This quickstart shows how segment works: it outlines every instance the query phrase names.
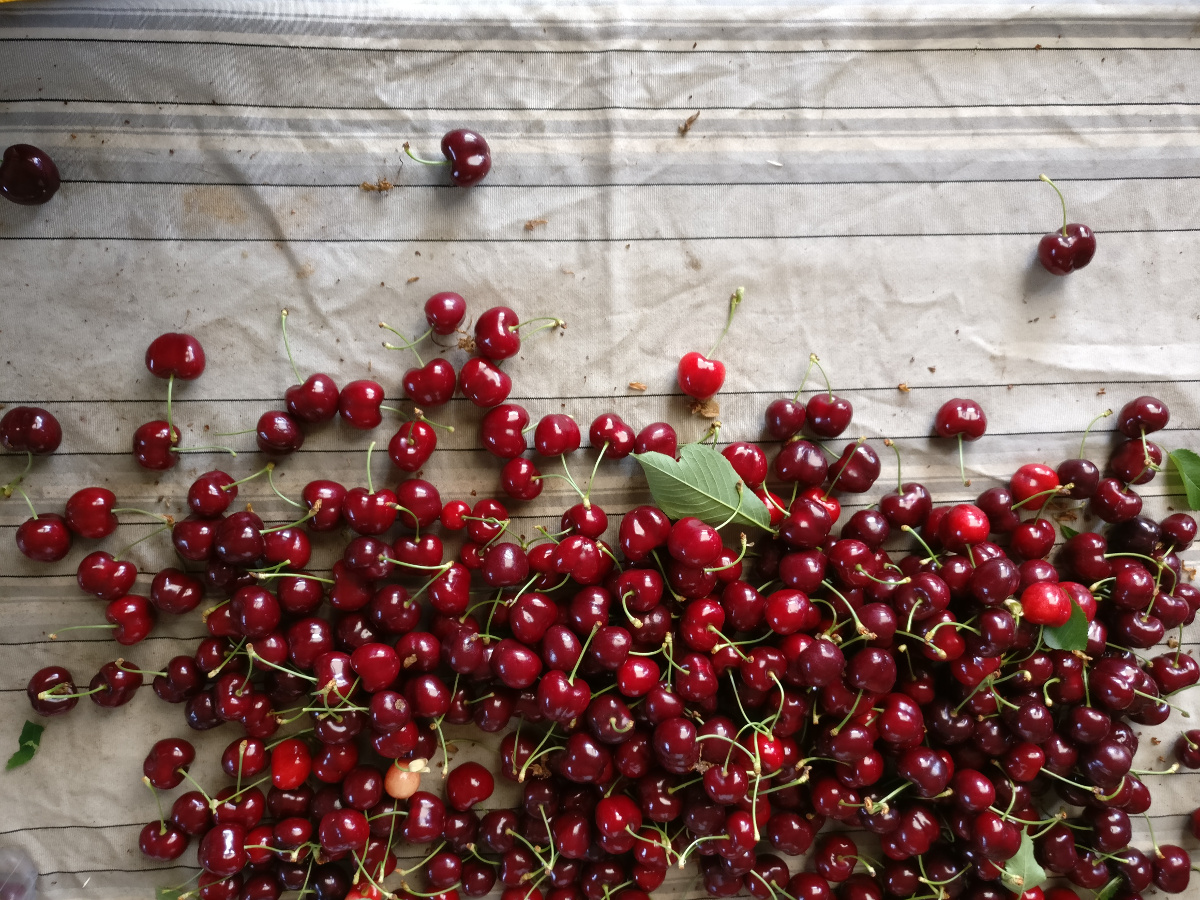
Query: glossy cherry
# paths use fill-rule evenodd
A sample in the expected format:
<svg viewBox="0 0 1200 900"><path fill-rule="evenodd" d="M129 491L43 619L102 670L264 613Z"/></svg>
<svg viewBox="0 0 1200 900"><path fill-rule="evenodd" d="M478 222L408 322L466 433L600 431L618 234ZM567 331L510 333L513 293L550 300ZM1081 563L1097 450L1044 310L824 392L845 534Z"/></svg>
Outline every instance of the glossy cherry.
<svg viewBox="0 0 1200 900"><path fill-rule="evenodd" d="M0 196L20 205L39 205L48 202L60 187L60 176L57 166L46 152L30 144L14 144L5 149L0 166Z"/></svg>

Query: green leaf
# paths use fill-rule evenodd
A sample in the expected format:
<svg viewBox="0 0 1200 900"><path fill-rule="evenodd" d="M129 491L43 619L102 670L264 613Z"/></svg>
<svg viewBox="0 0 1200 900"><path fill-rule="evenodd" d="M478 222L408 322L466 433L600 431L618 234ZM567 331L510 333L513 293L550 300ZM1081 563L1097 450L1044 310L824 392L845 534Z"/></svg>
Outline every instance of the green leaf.
<svg viewBox="0 0 1200 900"><path fill-rule="evenodd" d="M1022 830L1020 847L1015 855L1006 862L1001 872L1001 878L1005 885L1015 893L1020 894L1042 885L1047 879L1046 873L1036 861L1033 842L1028 833Z"/></svg>
<svg viewBox="0 0 1200 900"><path fill-rule="evenodd" d="M1200 510L1200 456L1191 450L1180 449L1169 453L1169 458L1179 475L1186 493L1189 509L1194 510Z"/></svg>
<svg viewBox="0 0 1200 900"><path fill-rule="evenodd" d="M1068 651L1086 651L1088 640L1088 624L1085 614L1079 605L1067 595L1072 607L1070 617L1065 624L1053 628L1047 627L1043 629L1042 640L1049 648Z"/></svg>
<svg viewBox="0 0 1200 900"><path fill-rule="evenodd" d="M681 447L679 461L654 451L633 455L644 470L655 504L672 520L692 516L714 526L727 522L766 529L770 527L770 513L761 500L746 486L742 485L730 462L718 451L708 445L686 444Z"/></svg>
<svg viewBox="0 0 1200 900"><path fill-rule="evenodd" d="M1118 877L1108 882L1096 895L1094 900L1109 900L1116 895L1122 885L1122 879Z"/></svg>
<svg viewBox="0 0 1200 900"><path fill-rule="evenodd" d="M1059 527L1064 540L1069 540L1079 534L1079 532L1060 522Z"/></svg>
<svg viewBox="0 0 1200 900"><path fill-rule="evenodd" d="M5 770L11 770L27 763L31 760L39 748L44 726L31 721L26 721L20 734L18 750L8 759Z"/></svg>

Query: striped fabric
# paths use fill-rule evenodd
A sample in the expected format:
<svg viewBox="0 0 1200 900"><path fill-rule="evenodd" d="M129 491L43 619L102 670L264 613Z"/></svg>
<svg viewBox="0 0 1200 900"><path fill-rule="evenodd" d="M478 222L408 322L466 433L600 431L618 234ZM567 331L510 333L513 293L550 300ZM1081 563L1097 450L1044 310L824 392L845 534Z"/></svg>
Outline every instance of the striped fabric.
<svg viewBox="0 0 1200 900"><path fill-rule="evenodd" d="M567 320L565 332L535 334L506 368L531 416L567 411L583 423L614 410L636 427L666 419L693 441L710 423L689 413L674 384L677 358L716 340L731 290L745 285L746 300L718 354L728 365L718 442L761 439L765 404L797 390L812 352L856 410L850 437L893 438L904 457L904 479L926 482L941 503L968 500L1027 461L1056 463L1077 453L1082 430L1097 413L1149 392L1171 405L1165 448L1200 446L1197 280L1200 219L1200 47L1194 5L1122 3L723 6L669 3L580 6L289 2L167 4L43 2L0 4L0 144L35 143L56 158L65 183L46 207L0 206L0 403L44 405L64 424L62 451L36 463L25 485L38 511L58 510L77 487L108 485L126 506L180 514L189 480L215 467L244 477L263 465L251 436L211 437L251 427L293 381L277 325L284 306L300 371L379 380L395 398L412 357L380 348L380 319L411 335L424 329L419 304L440 289L463 293L473 315L494 304ZM45 899L142 897L194 875L194 849L173 865L150 864L136 851L138 829L158 814L139 782L144 751L168 734L195 740L199 781L221 786L218 759L233 730L188 733L180 714L144 691L126 708L103 712L84 700L70 716L50 722L36 760L0 779L0 839L33 855ZM0 505L0 750L13 747L28 709L23 685L38 666L65 663L82 683L118 653L150 670L193 648L204 627L194 615L163 622L143 644L125 649L86 631L51 643L48 631L103 620L101 606L75 588L75 565L93 546L81 540L62 563L35 566L18 554L10 537L29 512L17 497ZM165 389L141 364L150 338L175 329L197 334L209 355L204 377L175 391L175 417L191 447L227 439L240 455L194 454L160 477L138 469L128 454L132 429L163 414ZM460 398L430 416L455 425L424 470L446 498L497 493L498 462L479 450L476 410ZM394 420L370 435L333 424L310 431L302 452L280 463L276 484L293 498L312 477L364 483L366 446L391 436ZM437 156L440 134L454 127L475 127L491 142L495 167L482 185L465 192L401 152ZM1061 208L1042 171L1061 185L1071 219L1094 227L1100 245L1092 266L1065 279L1048 276L1033 259L1038 236L1061 224ZM934 410L953 395L976 398L989 413L989 436L966 449L970 488L961 484L953 446L928 438ZM1158 840L1184 843L1198 772L1150 778ZM648 496L634 463L602 465L593 494L613 522ZM517 530L530 537L573 501L564 481L551 481L536 503L511 505ZM144 594L155 571L178 563L164 534L133 549ZM1141 767L1162 768L1180 726L1176 716L1159 729L1142 729ZM1164 473L1142 491L1152 515L1185 507L1178 480ZM263 483L241 490L272 525L295 518ZM154 530L141 515L123 514L121 530L98 545L112 552ZM702 897L692 868L654 896ZM876 491L844 499L850 513L894 484L888 456ZM1103 422L1088 447L1101 458L1116 444ZM338 547L316 541L313 569L329 569ZM375 484L399 478L382 453L374 455ZM492 759L491 749L462 743L455 759ZM20 471L23 459L0 458L0 483ZM583 450L569 463L585 479L595 455ZM518 793L502 784L491 804L510 804ZM1134 822L1136 844L1149 847L1144 822ZM424 848L399 848L413 866Z"/></svg>

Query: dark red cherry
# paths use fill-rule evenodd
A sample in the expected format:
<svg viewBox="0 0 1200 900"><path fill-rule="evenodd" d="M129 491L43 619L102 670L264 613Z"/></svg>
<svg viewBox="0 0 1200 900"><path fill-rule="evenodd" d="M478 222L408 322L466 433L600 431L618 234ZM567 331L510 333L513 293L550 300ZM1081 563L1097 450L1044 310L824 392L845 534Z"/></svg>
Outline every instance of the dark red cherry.
<svg viewBox="0 0 1200 900"><path fill-rule="evenodd" d="M329 421L338 413L340 396L336 383L331 377L323 373L313 373L301 384L292 385L285 392L284 396L287 412L295 418L303 422L314 423Z"/></svg>
<svg viewBox="0 0 1200 900"><path fill-rule="evenodd" d="M636 437L632 429L616 414L606 413L598 416L591 424L589 430L589 440L592 447L598 450L606 445L605 454L606 458L619 459L626 457L635 449Z"/></svg>
<svg viewBox="0 0 1200 900"><path fill-rule="evenodd" d="M1149 434L1164 428L1170 420L1169 408L1161 400L1150 396L1141 396L1130 401L1122 408L1117 417L1117 429L1129 439L1138 439L1144 434Z"/></svg>
<svg viewBox="0 0 1200 900"><path fill-rule="evenodd" d="M835 396L830 393L818 393L809 399L806 405L807 426L812 433L823 438L832 438L840 436L849 426L854 412L850 401Z"/></svg>
<svg viewBox="0 0 1200 900"><path fill-rule="evenodd" d="M137 574L136 565L127 561L117 560L105 551L97 551L88 555L81 561L77 570L77 580L81 590L102 600L110 601L129 592L135 581Z"/></svg>
<svg viewBox="0 0 1200 900"><path fill-rule="evenodd" d="M178 462L179 454L173 451L180 438L179 430L162 420L155 420L139 426L133 435L133 454L138 464L145 468L153 470L165 470L171 468Z"/></svg>
<svg viewBox="0 0 1200 900"><path fill-rule="evenodd" d="M451 163L451 180L455 185L466 188L477 184L489 173L491 166L490 148L483 136L474 131L463 129L457 129L446 133L441 139L441 152Z"/></svg>
<svg viewBox="0 0 1200 900"><path fill-rule="evenodd" d="M1087 226L1079 223L1069 223L1064 229L1044 234L1038 245L1038 259L1046 270L1052 274L1061 276L1086 266L1093 258L1096 248L1096 240L1094 232Z"/></svg>
<svg viewBox="0 0 1200 900"><path fill-rule="evenodd" d="M15 452L27 452L37 455L50 454L59 447L62 437L61 426L55 417L47 411L38 407L18 406L8 410L0 420L0 443L5 449Z"/></svg>
<svg viewBox="0 0 1200 900"><path fill-rule="evenodd" d="M369 430L378 426L382 420L380 406L384 399L384 390L378 383L368 380L357 380L349 383L343 387L339 396L339 412L343 420L356 429Z"/></svg>
<svg viewBox="0 0 1200 900"><path fill-rule="evenodd" d="M944 403L939 409L935 417L934 430L937 435L944 437L962 436L963 440L970 441L978 440L986 432L987 418L980 405L974 400L962 398L952 398Z"/></svg>
<svg viewBox="0 0 1200 900"><path fill-rule="evenodd" d="M56 165L46 152L30 144L15 144L6 148L0 166L0 196L20 205L39 205L48 202L60 187L60 176Z"/></svg>
<svg viewBox="0 0 1200 900"><path fill-rule="evenodd" d="M286 412L275 410L261 414L256 426L256 441L260 450L270 455L287 455L301 448L304 441L304 433L295 419Z"/></svg>
<svg viewBox="0 0 1200 900"><path fill-rule="evenodd" d="M466 313L466 300L460 295L453 292L439 292L428 298L424 305L424 313L427 322L434 333L441 335L448 335L454 332L462 322Z"/></svg>
<svg viewBox="0 0 1200 900"><path fill-rule="evenodd" d="M62 559L70 550L72 541L71 532L62 516L52 513L44 513L39 516L25 520L17 529L15 537L18 549L29 559L40 562L54 562Z"/></svg>
<svg viewBox="0 0 1200 900"><path fill-rule="evenodd" d="M173 376L183 380L191 380L200 376L205 369L206 359L202 346L194 336L182 333L166 333L152 340L145 353L145 363L148 370L157 377L166 379Z"/></svg>
<svg viewBox="0 0 1200 900"><path fill-rule="evenodd" d="M65 522L72 532L82 537L93 539L100 539L113 532L119 523L111 511L116 501L115 495L107 488L89 487L78 491L67 500L65 511Z"/></svg>

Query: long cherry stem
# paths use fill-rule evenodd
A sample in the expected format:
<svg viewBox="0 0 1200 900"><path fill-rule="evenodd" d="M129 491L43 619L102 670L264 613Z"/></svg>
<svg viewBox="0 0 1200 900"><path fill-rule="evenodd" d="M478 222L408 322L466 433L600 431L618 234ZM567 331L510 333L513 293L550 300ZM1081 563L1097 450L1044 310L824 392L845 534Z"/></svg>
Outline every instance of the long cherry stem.
<svg viewBox="0 0 1200 900"><path fill-rule="evenodd" d="M1084 430L1080 446L1079 458L1084 458L1084 450L1087 439L1091 430L1099 420L1110 416L1114 413L1112 409L1108 409L1095 417Z"/></svg>
<svg viewBox="0 0 1200 900"><path fill-rule="evenodd" d="M1055 190L1059 197L1062 206L1063 216L1063 225L1061 231L1063 236L1067 238L1067 233L1066 229L1067 223L1067 215L1065 203L1065 199L1061 192L1052 180L1044 174L1040 174L1038 179L1048 184Z"/></svg>
<svg viewBox="0 0 1200 900"><path fill-rule="evenodd" d="M426 165L449 165L451 161L447 159L439 160L428 160L417 156L411 151L409 143L406 141L403 145L403 149L406 155L417 162Z"/></svg>
<svg viewBox="0 0 1200 900"><path fill-rule="evenodd" d="M729 309L726 322L724 328L708 353L707 356L711 358L730 329L736 311L744 299L744 287L738 287L731 296L729 303Z"/></svg>
<svg viewBox="0 0 1200 900"><path fill-rule="evenodd" d="M294 373L297 383L302 384L304 380L301 376L294 360L290 346L287 331L287 319L290 312L286 307L281 310L281 326L286 353Z"/></svg>

